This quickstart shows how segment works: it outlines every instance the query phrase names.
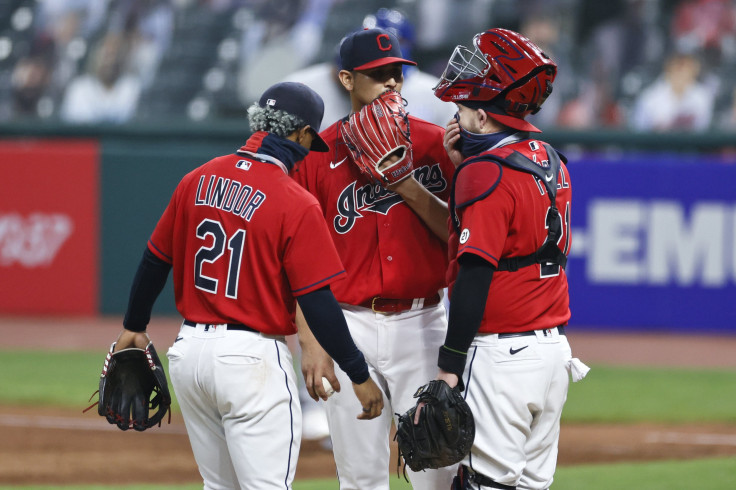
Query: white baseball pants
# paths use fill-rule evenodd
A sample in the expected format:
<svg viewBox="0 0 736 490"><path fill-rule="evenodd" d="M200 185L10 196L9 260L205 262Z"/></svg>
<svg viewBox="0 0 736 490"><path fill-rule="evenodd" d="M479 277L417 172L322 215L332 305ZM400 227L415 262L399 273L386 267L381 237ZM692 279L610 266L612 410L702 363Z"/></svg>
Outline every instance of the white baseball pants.
<svg viewBox="0 0 736 490"><path fill-rule="evenodd" d="M336 366L335 370L342 390L326 400L326 408L339 480L341 490L389 490L389 474L396 471L396 461L391 461L389 439L392 421L398 421L394 414L402 414L417 403L413 395L419 387L436 378L438 349L444 342L447 325L445 308L441 303L436 306L388 315L374 312L370 309L348 305L341 305L354 341L366 358L371 376L384 393L384 410L378 418L368 421L356 419L362 408L351 387L351 382L345 373ZM425 490L448 490L458 467L453 467L414 473L407 467L407 473L414 488Z"/></svg>
<svg viewBox="0 0 736 490"><path fill-rule="evenodd" d="M470 349L463 378L466 386L464 394L475 418L476 434L471 454L461 463L499 483L529 490L547 489L552 483L557 460L561 413L566 400L569 384L568 366L571 359L571 348L565 335L559 335L556 328L536 331L534 336L500 338L495 334L477 335Z"/></svg>
<svg viewBox="0 0 736 490"><path fill-rule="evenodd" d="M182 326L178 337L167 353L171 380L182 412L192 448L206 490L221 490L248 489L252 490L291 489L296 468L301 438L301 413L291 354L283 337L265 335L247 331L227 330L224 325L207 326L198 323L196 327Z"/></svg>

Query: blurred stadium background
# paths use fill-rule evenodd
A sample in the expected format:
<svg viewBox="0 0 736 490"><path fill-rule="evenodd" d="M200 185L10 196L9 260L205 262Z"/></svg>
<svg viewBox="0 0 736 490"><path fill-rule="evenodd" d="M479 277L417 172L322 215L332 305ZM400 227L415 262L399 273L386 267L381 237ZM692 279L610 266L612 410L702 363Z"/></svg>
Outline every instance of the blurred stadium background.
<svg viewBox="0 0 736 490"><path fill-rule="evenodd" d="M736 0L0 0L0 332L3 438L22 442L2 444L0 483L99 481L110 489L109 464L96 464L110 447L96 432L39 429L45 435L59 435L63 443L47 443L31 425L12 427L14 419L61 411L72 419L96 382L101 354L79 353L93 344L105 347L119 329L133 275L149 235L182 175L213 157L236 150L250 135L244 111L268 85L306 69L331 66L339 40L385 8L402 11L401 33L421 71L437 77L456 44L469 45L474 34L492 26L519 30L544 48L560 66L553 93L533 122L544 130L543 138L567 155L574 189L572 250L567 270L571 291L572 327L589 331L587 347L611 351L593 361L615 365L624 361L663 369L615 369L597 364L588 380L570 392L565 447L588 455L602 442L605 463L614 459L685 458L733 454L734 373L729 349L736 336L736 39ZM707 460L661 466L560 468L559 488L734 488L733 457L715 469ZM638 443L652 431L670 431L663 422L696 422L697 437L721 437L697 452L665 452L668 441ZM629 424L639 436L614 425L607 430L640 445L641 453L615 453L622 447L586 432L572 445L574 424ZM178 326L170 280L155 307L157 326L150 334L164 346ZM192 472L196 470L182 438L173 443L185 453L150 446ZM182 470L162 474L157 458L141 458L155 466L142 478L198 480ZM724 369L717 371L671 369L679 361ZM320 451L304 451L301 461L309 468ZM661 339L676 340L676 349L668 351ZM81 433L90 435L76 446L70 441ZM63 446L64 459L54 450Z"/></svg>
<svg viewBox="0 0 736 490"><path fill-rule="evenodd" d="M736 273L736 2L731 0L415 0L0 0L0 201L0 269L5 287L0 300L0 315L122 314L131 279L150 232L182 174L213 157L237 149L249 134L244 112L265 87L301 69L332 62L340 39L382 8L399 9L409 23L404 34L422 71L438 77L456 44L469 44L474 34L492 26L521 31L545 49L560 66L553 93L534 120L549 141L568 156L575 192L572 253L568 270L572 293L573 324L587 328L732 333L736 324ZM156 313L175 313L170 289L156 305Z"/></svg>
<svg viewBox="0 0 736 490"><path fill-rule="evenodd" d="M243 119L243 111L267 86L298 69L331 59L342 36L362 26L365 17L383 8L400 8L411 24L401 32L412 42L412 52L422 70L439 76L455 44L469 44L473 34L490 27L507 27L524 33L551 54L560 67L554 94L537 122L546 128L578 129L733 130L736 125L733 81L736 74L736 6L729 0L615 0L600 3L580 0L277 0L1 0L0 15L0 121L139 122L181 118L196 122ZM674 120L655 124L635 111L639 97L663 72L674 55L694 58L696 66L679 69L686 89L690 83L708 93L698 94L700 106ZM106 100L113 108L94 119L74 107L74 85L84 76L104 78L109 87L123 80L128 88L117 100Z"/></svg>

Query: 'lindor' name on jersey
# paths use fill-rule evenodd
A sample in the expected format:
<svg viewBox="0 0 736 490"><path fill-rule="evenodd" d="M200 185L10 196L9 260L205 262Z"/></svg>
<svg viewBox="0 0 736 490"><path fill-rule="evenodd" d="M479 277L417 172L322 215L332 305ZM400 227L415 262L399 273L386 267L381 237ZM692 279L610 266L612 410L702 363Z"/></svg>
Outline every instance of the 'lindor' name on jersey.
<svg viewBox="0 0 736 490"><path fill-rule="evenodd" d="M202 190L207 176L201 175L199 181L198 188L195 197L195 206L210 206L243 217L246 221L250 221L254 213L266 199L266 195L258 189L254 189L250 186L231 179L210 175L206 190Z"/></svg>

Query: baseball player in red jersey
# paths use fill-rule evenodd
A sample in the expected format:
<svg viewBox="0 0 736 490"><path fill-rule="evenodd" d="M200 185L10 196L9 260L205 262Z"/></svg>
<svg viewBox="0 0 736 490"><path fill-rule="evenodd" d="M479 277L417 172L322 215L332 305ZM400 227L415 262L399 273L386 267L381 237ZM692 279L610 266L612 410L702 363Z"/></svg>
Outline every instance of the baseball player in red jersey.
<svg viewBox="0 0 736 490"><path fill-rule="evenodd" d="M402 413L416 403L413 397L416 386L434 374L435 355L445 336L446 312L441 300L447 262L447 201L454 168L443 146L443 128L409 115L414 170L411 176L387 188L375 183L356 166L346 145L339 121L320 133L330 148L327 153L312 153L295 167L294 178L316 197L322 207L325 219L347 273L347 279L334 285L333 290L343 310L353 338L366 357L371 375L384 393L387 409L378 418L365 424L356 424L352 412L359 408L359 400L345 391L326 399L326 410L341 489L389 489L389 436L394 413ZM340 46L341 65L340 80L350 94L353 112L357 112L383 92L390 90L400 91L403 79L402 64L415 64L403 58L395 35L380 29L370 29L351 34ZM345 373L332 367L310 340L308 326L298 324L306 386L312 396L326 398L319 379L324 375L333 383L346 381ZM408 474L414 487L427 490L448 488L456 469L449 468Z"/></svg>
<svg viewBox="0 0 736 490"><path fill-rule="evenodd" d="M170 374L205 488L289 489L294 476L301 439L301 415L291 355L284 337L296 332L293 320L297 301L321 345L348 375L359 403L353 415L365 420L377 417L383 409L382 394L369 375L364 357L354 344L330 287L346 275L328 232L318 202L288 175L290 168L312 150L326 152L327 146L317 133L324 112L321 98L304 84L282 83L270 87L248 111L252 135L239 151L212 160L183 177L150 238L133 284L123 330L115 350L148 343L145 331L153 305L172 267L176 305L184 320L178 336L168 352Z"/></svg>
<svg viewBox="0 0 736 490"><path fill-rule="evenodd" d="M570 318L568 288L565 267L570 244L571 180L563 159L552 147L531 135L540 131L524 119L526 115L537 112L551 91L557 68L555 63L524 36L506 29L491 29L475 36L472 47L457 46L434 93L439 99L457 103L457 120L448 124L444 144L457 167L450 203L451 227L449 276L451 303L447 336L439 352L439 378L465 391L465 396L475 418L476 434L471 452L462 462L452 489L547 489L552 484L556 463L560 419L569 384L569 372L575 381L587 374L587 367L572 356L564 327Z"/></svg>

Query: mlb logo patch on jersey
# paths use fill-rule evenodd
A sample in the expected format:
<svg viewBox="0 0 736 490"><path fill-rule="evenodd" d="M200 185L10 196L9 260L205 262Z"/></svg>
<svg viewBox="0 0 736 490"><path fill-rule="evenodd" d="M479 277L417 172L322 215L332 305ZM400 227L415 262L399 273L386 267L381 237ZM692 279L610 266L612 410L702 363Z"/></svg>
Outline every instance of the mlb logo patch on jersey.
<svg viewBox="0 0 736 490"><path fill-rule="evenodd" d="M249 170L252 164L252 162L248 160L240 160L236 163L236 167L245 170Z"/></svg>

